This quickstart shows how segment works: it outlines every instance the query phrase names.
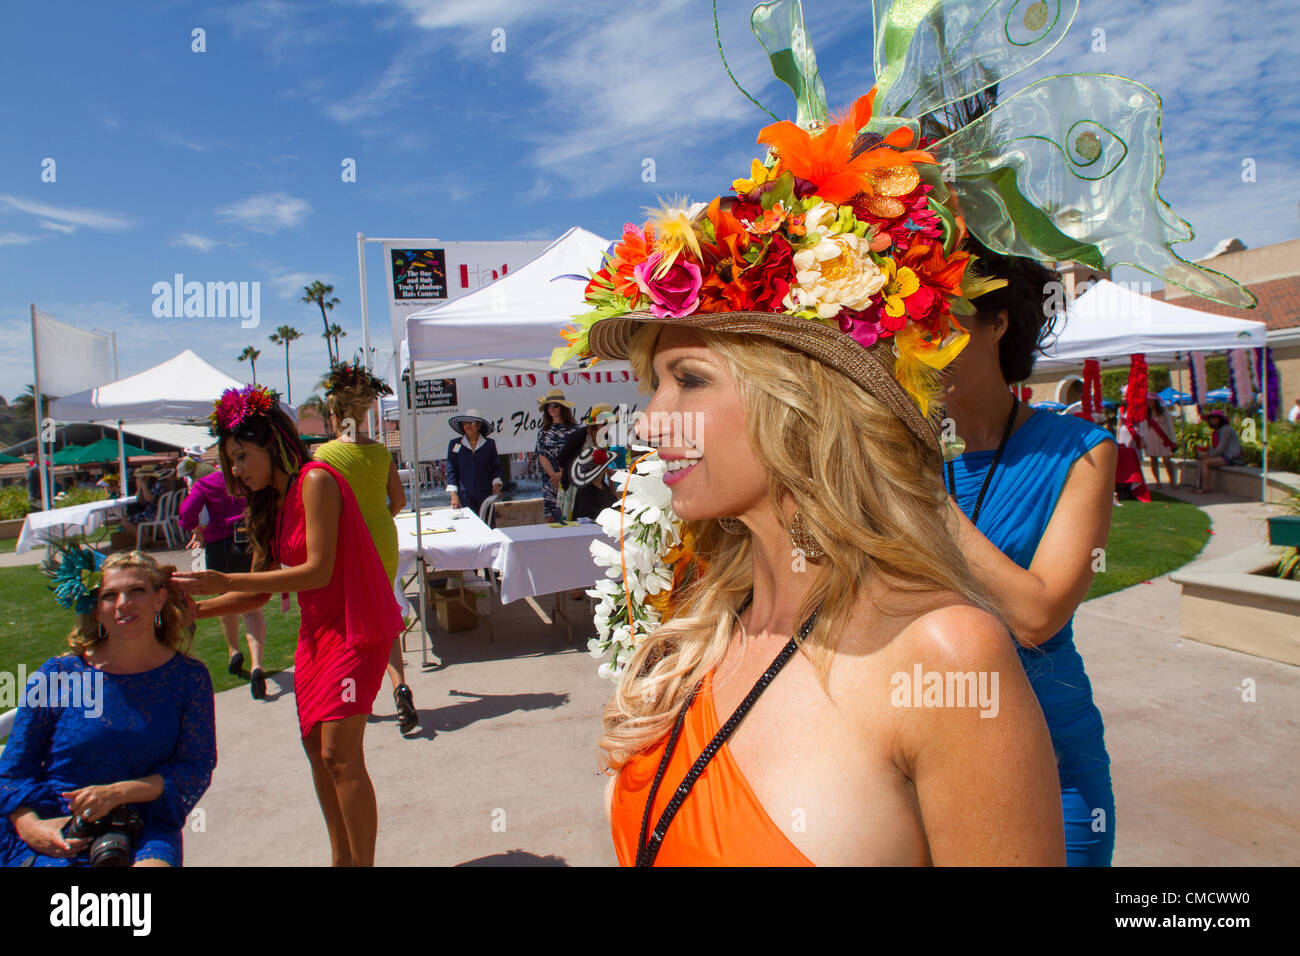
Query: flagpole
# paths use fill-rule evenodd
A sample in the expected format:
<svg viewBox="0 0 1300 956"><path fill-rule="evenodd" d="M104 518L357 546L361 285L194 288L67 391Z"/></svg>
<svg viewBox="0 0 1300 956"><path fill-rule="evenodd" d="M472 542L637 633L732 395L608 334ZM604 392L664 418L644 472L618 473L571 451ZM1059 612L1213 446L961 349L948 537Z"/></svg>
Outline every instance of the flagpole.
<svg viewBox="0 0 1300 956"><path fill-rule="evenodd" d="M42 499L42 510L51 510L49 478L47 473L42 434L41 409L41 388L40 367L37 343L36 305L30 304L30 310L33 350L33 360L35 380L34 387L34 412L36 431L37 463Z"/></svg>

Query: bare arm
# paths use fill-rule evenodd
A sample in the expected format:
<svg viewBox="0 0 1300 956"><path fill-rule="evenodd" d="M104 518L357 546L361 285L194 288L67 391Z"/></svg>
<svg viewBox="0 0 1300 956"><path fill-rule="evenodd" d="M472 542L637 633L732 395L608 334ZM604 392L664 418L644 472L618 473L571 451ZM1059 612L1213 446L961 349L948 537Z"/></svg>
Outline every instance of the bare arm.
<svg viewBox="0 0 1300 956"><path fill-rule="evenodd" d="M261 606L267 598L266 592L277 593L319 589L328 585L332 578L335 565L338 527L342 498L337 482L323 469L313 469L301 478L307 553L305 562L297 566L275 570L231 574L209 571L175 573L172 578L182 589L193 593L256 592L263 600L253 606ZM200 616L213 616L209 608L214 602L205 601ZM236 613L233 603L230 607L222 606L221 614Z"/></svg>
<svg viewBox="0 0 1300 956"><path fill-rule="evenodd" d="M238 593L232 592L196 603L196 618L206 618L227 616L245 613L262 608L271 598L271 593Z"/></svg>
<svg viewBox="0 0 1300 956"><path fill-rule="evenodd" d="M911 626L922 631L913 645L922 670L942 673L976 673L989 693L975 705L908 708L896 741L899 765L913 782L932 861L935 865L1064 865L1065 852L1059 781L1051 740L1042 712L1008 634L992 616L970 607L954 607L931 613Z"/></svg>
<svg viewBox="0 0 1300 956"><path fill-rule="evenodd" d="M1089 450L1074 463L1028 570L1020 567L980 533L953 501L950 506L959 523L959 544L977 578L997 600L1014 634L1024 643L1038 645L1051 638L1068 622L1093 581L1097 558L1107 542L1111 523L1117 450L1114 441L1105 441Z"/></svg>
<svg viewBox="0 0 1300 956"><path fill-rule="evenodd" d="M395 463L390 463L387 485L388 506L390 514L395 517L406 505L406 496Z"/></svg>

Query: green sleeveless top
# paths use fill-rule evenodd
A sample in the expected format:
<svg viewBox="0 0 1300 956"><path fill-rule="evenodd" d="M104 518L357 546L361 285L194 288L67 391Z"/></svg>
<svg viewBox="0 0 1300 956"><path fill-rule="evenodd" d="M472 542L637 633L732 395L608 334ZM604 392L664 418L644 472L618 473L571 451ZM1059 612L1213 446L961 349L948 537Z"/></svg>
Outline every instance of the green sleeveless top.
<svg viewBox="0 0 1300 956"><path fill-rule="evenodd" d="M315 459L331 465L345 477L353 492L390 581L395 577L398 560L398 540L394 521L388 509L387 485L392 459L390 451L382 443L366 444L346 443L336 439L319 446L315 453Z"/></svg>

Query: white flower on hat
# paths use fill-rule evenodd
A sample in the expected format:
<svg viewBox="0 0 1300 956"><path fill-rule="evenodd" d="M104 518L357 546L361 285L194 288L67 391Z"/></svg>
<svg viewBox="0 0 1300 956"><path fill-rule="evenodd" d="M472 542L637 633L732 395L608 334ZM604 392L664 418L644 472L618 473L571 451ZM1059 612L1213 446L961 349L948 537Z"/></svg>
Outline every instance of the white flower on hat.
<svg viewBox="0 0 1300 956"><path fill-rule="evenodd" d="M793 312L812 310L822 319L834 318L844 308L856 311L866 308L886 283L886 277L870 256L868 242L851 232L832 235L825 232L838 215L837 207L822 201L806 213L805 224L810 242L794 253L795 281L782 303Z"/></svg>

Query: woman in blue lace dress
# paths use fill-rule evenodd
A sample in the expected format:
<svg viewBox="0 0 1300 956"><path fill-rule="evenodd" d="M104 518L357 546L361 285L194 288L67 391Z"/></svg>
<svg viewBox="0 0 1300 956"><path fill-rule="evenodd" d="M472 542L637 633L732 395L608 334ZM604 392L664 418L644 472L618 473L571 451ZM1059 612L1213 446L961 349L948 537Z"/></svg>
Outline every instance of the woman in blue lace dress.
<svg viewBox="0 0 1300 956"><path fill-rule="evenodd" d="M193 633L194 603L170 583L171 567L160 567L149 555L135 551L112 555L98 571L89 557L83 574L74 557L67 587L57 592L83 614L68 638L72 653L48 660L28 682L0 763L0 864L8 866L88 865L92 840L68 838L62 831L73 814L92 824L123 805L138 811L144 826L131 848L130 862L138 867L182 864L182 831L187 815L208 787L216 760L213 690L206 666L182 652Z"/></svg>

